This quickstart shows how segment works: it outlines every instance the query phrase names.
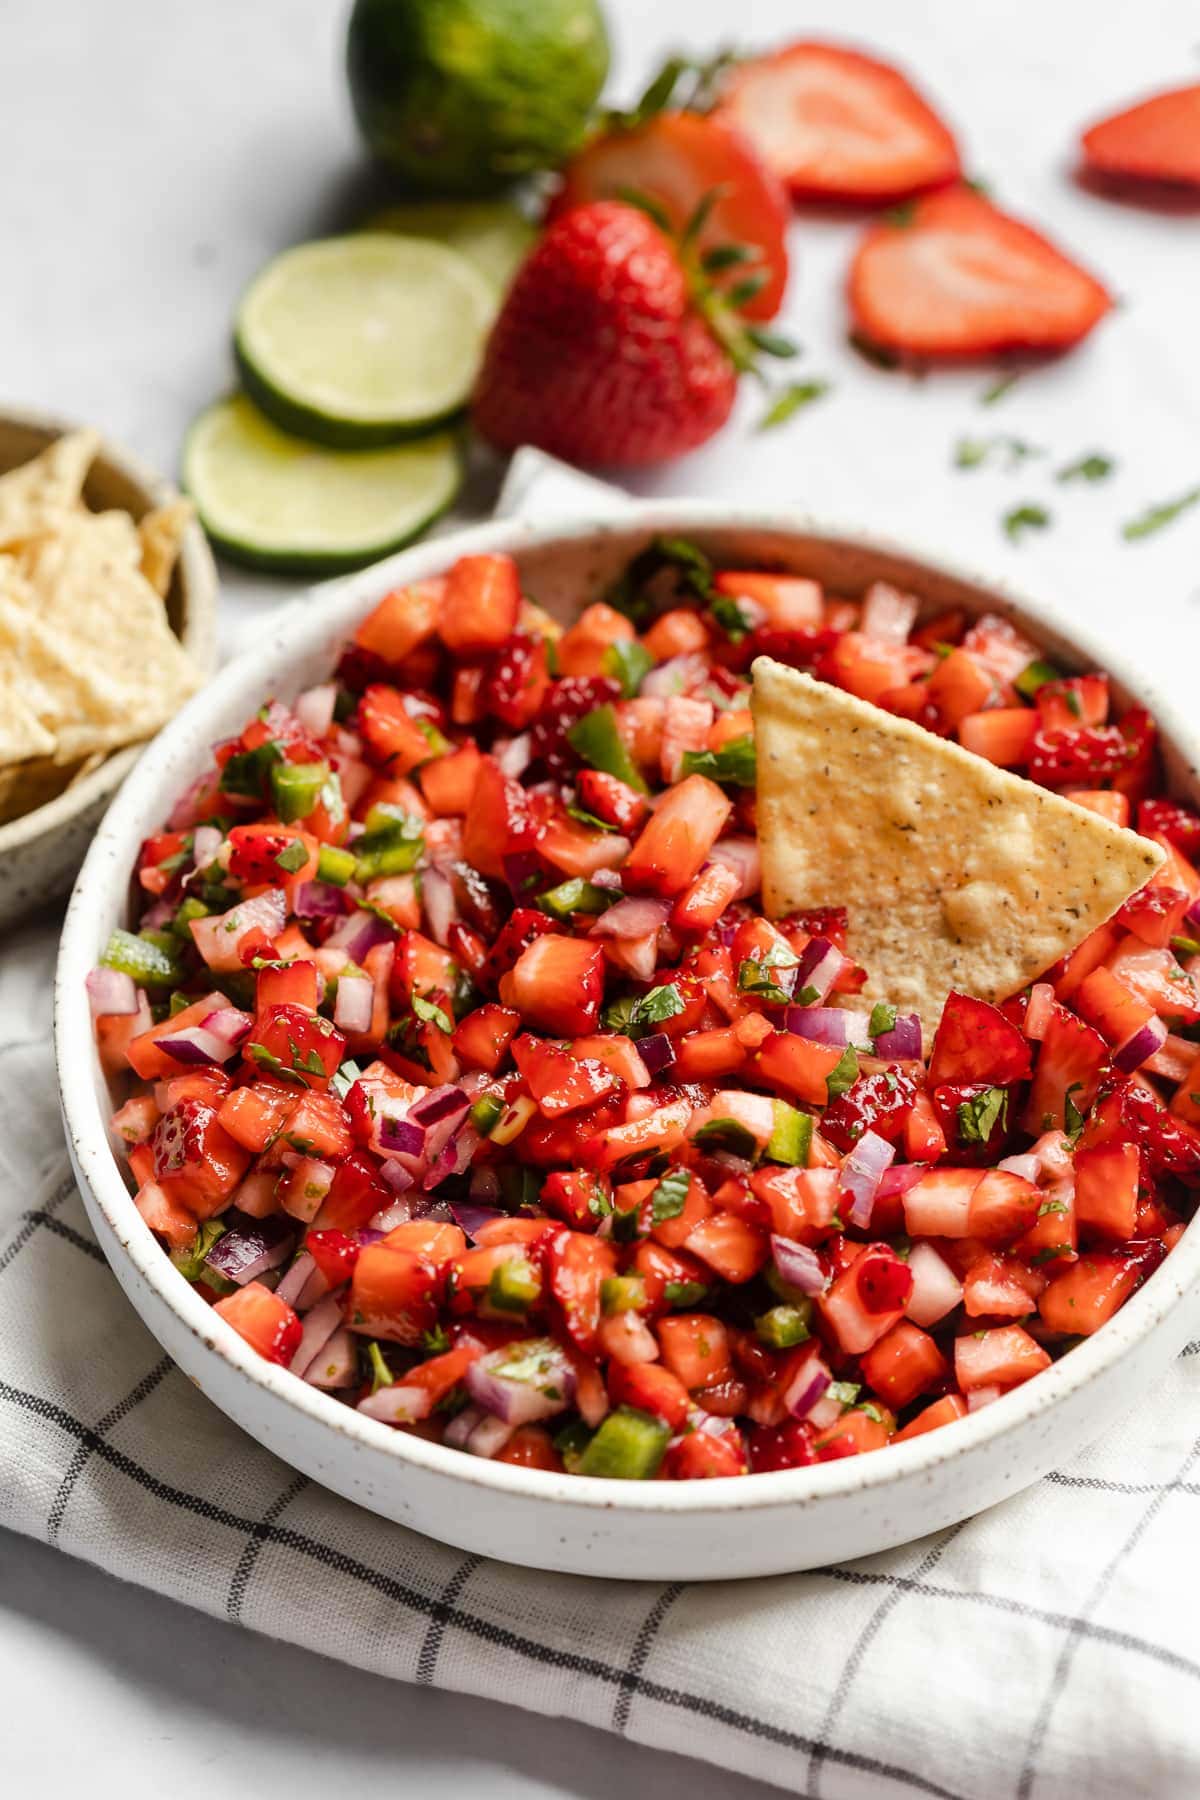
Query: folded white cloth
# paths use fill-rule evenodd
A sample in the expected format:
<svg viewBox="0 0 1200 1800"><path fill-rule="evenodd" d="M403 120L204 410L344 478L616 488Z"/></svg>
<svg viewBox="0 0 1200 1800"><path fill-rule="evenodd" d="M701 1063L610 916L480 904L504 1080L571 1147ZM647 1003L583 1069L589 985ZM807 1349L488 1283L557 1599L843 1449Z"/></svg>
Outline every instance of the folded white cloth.
<svg viewBox="0 0 1200 1800"><path fill-rule="evenodd" d="M48 1008L56 933L52 924L20 933L0 953L0 1522L183 1602L383 1674L563 1715L829 1800L912 1793L964 1800L1059 1800L1086 1790L1091 1800L1200 1793L1200 1617L1188 1574L1200 1511L1200 1354L1185 1354L1132 1418L1066 1467L991 1513L884 1556L797 1576L710 1585L607 1583L519 1570L443 1547L335 1498L279 1462L215 1410L165 1357L128 1306L96 1247L65 1162L54 1087Z"/></svg>

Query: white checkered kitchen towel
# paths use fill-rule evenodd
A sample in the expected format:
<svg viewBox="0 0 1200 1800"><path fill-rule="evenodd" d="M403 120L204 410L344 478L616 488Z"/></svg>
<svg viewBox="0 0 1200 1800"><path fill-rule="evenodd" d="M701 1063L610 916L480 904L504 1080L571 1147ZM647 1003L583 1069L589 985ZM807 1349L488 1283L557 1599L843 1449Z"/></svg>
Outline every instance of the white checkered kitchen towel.
<svg viewBox="0 0 1200 1800"><path fill-rule="evenodd" d="M245 1437L172 1366L129 1308L95 1245L66 1166L54 1094L49 1015L55 927L22 932L0 951L0 1522L194 1606L380 1673L562 1715L768 1780L793 1793L838 1800L926 1794L945 1800L1119 1800L1200 1793L1200 1613L1193 1570L1200 1520L1200 1356L1186 1353L1132 1418L1071 1464L985 1516L884 1556L801 1575L728 1584L617 1584L522 1571L442 1547L322 1491Z"/></svg>

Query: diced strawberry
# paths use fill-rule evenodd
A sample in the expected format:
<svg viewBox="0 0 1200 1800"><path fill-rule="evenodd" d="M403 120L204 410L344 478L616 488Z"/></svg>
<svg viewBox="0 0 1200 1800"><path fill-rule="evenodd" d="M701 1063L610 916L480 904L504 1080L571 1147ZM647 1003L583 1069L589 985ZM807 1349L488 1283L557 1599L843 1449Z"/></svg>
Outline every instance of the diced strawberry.
<svg viewBox="0 0 1200 1800"><path fill-rule="evenodd" d="M1012 708L1000 707L971 713L961 718L958 727L959 741L964 748L1003 768L1021 768L1028 762L1037 725L1035 712L1024 706Z"/></svg>
<svg viewBox="0 0 1200 1800"><path fill-rule="evenodd" d="M614 1404L630 1406L663 1419L673 1431L681 1431L685 1426L691 1407L688 1389L674 1372L661 1363L623 1364L613 1361L608 1370L608 1388Z"/></svg>
<svg viewBox="0 0 1200 1800"><path fill-rule="evenodd" d="M1036 1300L1046 1283L1046 1276L1039 1271L1029 1269L1015 1258L989 1254L971 1262L963 1278L963 1307L969 1317L1021 1321L1034 1312Z"/></svg>
<svg viewBox="0 0 1200 1800"><path fill-rule="evenodd" d="M273 1007L259 1019L243 1047L243 1055L248 1066L281 1075L282 1079L308 1087L324 1088L338 1067L345 1049L345 1039L322 1015L308 1013L297 1007L285 1005Z"/></svg>
<svg viewBox="0 0 1200 1800"><path fill-rule="evenodd" d="M976 1165L995 1162L1002 1155L1016 1121L1012 1115L1011 1096L1008 1090L1003 1090L1006 1097L998 1106L992 1097L997 1091L993 1084L985 1082L970 1083L945 1083L933 1089L930 1100L944 1139L960 1162Z"/></svg>
<svg viewBox="0 0 1200 1800"><path fill-rule="evenodd" d="M1044 682L1035 694L1035 707L1040 726L1044 730L1064 729L1071 730L1079 726L1092 727L1105 725L1108 719L1109 705L1109 685L1107 676L1099 673Z"/></svg>
<svg viewBox="0 0 1200 1800"><path fill-rule="evenodd" d="M1166 1250L1157 1239L1110 1253L1089 1253L1050 1280L1038 1303L1041 1319L1050 1330L1073 1336L1090 1335L1106 1323L1159 1264Z"/></svg>
<svg viewBox="0 0 1200 1800"><path fill-rule="evenodd" d="M536 827L526 792L516 780L504 775L492 757L483 757L477 773L474 788L463 823L462 854L465 861L486 876L501 881L506 879L505 858L533 849L536 836Z"/></svg>
<svg viewBox="0 0 1200 1800"><path fill-rule="evenodd" d="M214 1310L253 1348L268 1361L287 1367L298 1349L303 1331L302 1323L291 1307L260 1282L252 1281L215 1303Z"/></svg>
<svg viewBox="0 0 1200 1800"><path fill-rule="evenodd" d="M842 1059L842 1052L801 1037L797 1034L779 1031L766 1038L751 1061L762 1081L789 1097L798 1099L809 1105L824 1106L829 1102L828 1080Z"/></svg>
<svg viewBox="0 0 1200 1800"><path fill-rule="evenodd" d="M196 1218L205 1219L224 1208L249 1165L249 1154L221 1125L214 1107L198 1099L180 1099L159 1119L151 1139L154 1178L169 1199L190 1211Z"/></svg>
<svg viewBox="0 0 1200 1800"><path fill-rule="evenodd" d="M394 774L405 775L429 759L432 752L429 740L420 729L416 719L406 707L400 691L388 686L374 685L367 688L360 701L358 711L358 726L372 761Z"/></svg>
<svg viewBox="0 0 1200 1800"><path fill-rule="evenodd" d="M1009 1245L1023 1235L1036 1220L1042 1196L1034 1183L1011 1171L993 1168L986 1170L970 1194L967 1214L967 1235L993 1245Z"/></svg>
<svg viewBox="0 0 1200 1800"><path fill-rule="evenodd" d="M1168 841L1193 863L1200 858L1200 814L1177 801L1162 796L1144 800L1139 804L1137 817L1139 833Z"/></svg>
<svg viewBox="0 0 1200 1800"><path fill-rule="evenodd" d="M546 1251L547 1286L560 1312L563 1326L575 1346L587 1356L595 1353L601 1315L600 1291L602 1282L616 1272L616 1257L610 1245L594 1237L563 1230L557 1234Z"/></svg>
<svg viewBox="0 0 1200 1800"><path fill-rule="evenodd" d="M435 758L422 765L419 775L421 789L433 813L438 816L464 816L469 809L482 762L481 753L472 742Z"/></svg>
<svg viewBox="0 0 1200 1800"><path fill-rule="evenodd" d="M867 1385L894 1409L904 1408L921 1394L941 1384L949 1373L947 1362L932 1337L908 1320L901 1319L863 1355L862 1372Z"/></svg>
<svg viewBox="0 0 1200 1800"><path fill-rule="evenodd" d="M539 714L551 685L545 638L530 633L518 632L509 637L486 661L479 697L483 709L514 731L524 730Z"/></svg>
<svg viewBox="0 0 1200 1800"><path fill-rule="evenodd" d="M619 681L609 676L582 676L568 675L551 683L531 728L532 756L553 772L560 773L576 767L579 759L567 740L567 733L580 719L601 706L618 700L621 692Z"/></svg>
<svg viewBox="0 0 1200 1800"><path fill-rule="evenodd" d="M913 1275L905 1263L886 1244L869 1245L818 1300L818 1309L841 1349L849 1355L862 1355L899 1321L913 1288Z"/></svg>
<svg viewBox="0 0 1200 1800"><path fill-rule="evenodd" d="M644 821L649 809L645 797L616 777L599 770L580 769L575 777L580 807L609 824L625 835L632 835Z"/></svg>
<svg viewBox="0 0 1200 1800"><path fill-rule="evenodd" d="M354 1152L337 1167L332 1184L318 1216L320 1227L352 1232L366 1226L370 1219L387 1205L393 1196L378 1175L378 1166L372 1158L359 1152Z"/></svg>
<svg viewBox="0 0 1200 1800"><path fill-rule="evenodd" d="M897 1432L892 1441L896 1443L906 1441L965 1417L968 1409L963 1397L957 1393L947 1395L927 1406L902 1429Z"/></svg>
<svg viewBox="0 0 1200 1800"><path fill-rule="evenodd" d="M1155 1009L1135 994L1107 969L1101 967L1092 971L1081 984L1075 999L1075 1006L1084 1019L1096 1028L1109 1044L1115 1047L1124 1043L1155 1017Z"/></svg>
<svg viewBox="0 0 1200 1800"><path fill-rule="evenodd" d="M786 1418L782 1423L775 1425L756 1425L749 1436L749 1459L753 1471L762 1473L811 1465L818 1460L814 1447L815 1431L807 1422Z"/></svg>
<svg viewBox="0 0 1200 1800"><path fill-rule="evenodd" d="M881 222L867 231L851 267L849 289L854 323L867 339L884 348L928 356L977 355L1018 348L1061 349L1083 338L1112 306L1102 285L1063 255L1042 235L996 208L980 194L960 186L917 201L912 218Z"/></svg>
<svg viewBox="0 0 1200 1800"><path fill-rule="evenodd" d="M519 576L514 560L505 554L461 556L448 572L438 617L438 632L447 648L455 653L468 654L496 648L509 638L516 628L521 596Z"/></svg>
<svg viewBox="0 0 1200 1800"><path fill-rule="evenodd" d="M707 1313L675 1314L659 1321L656 1330L663 1362L689 1392L711 1386L723 1379L731 1369L730 1341L726 1325L719 1319Z"/></svg>
<svg viewBox="0 0 1200 1800"><path fill-rule="evenodd" d="M504 1061L513 1038L521 1025L520 1013L494 1003L487 1003L470 1013L456 1026L452 1040L454 1052L468 1066L495 1073Z"/></svg>
<svg viewBox="0 0 1200 1800"><path fill-rule="evenodd" d="M666 1478L672 1480L723 1478L746 1475L748 1466L745 1449L739 1432L735 1428L718 1437L701 1430L679 1438L669 1445L664 1461L663 1468Z"/></svg>
<svg viewBox="0 0 1200 1800"><path fill-rule="evenodd" d="M1131 818L1131 808L1128 796L1110 789L1062 789L1064 798L1123 828L1128 828Z"/></svg>
<svg viewBox="0 0 1200 1800"><path fill-rule="evenodd" d="M535 939L520 955L510 974L501 978L501 999L520 1013L527 1022L553 1035L576 1036L595 1029L603 996L604 978L604 952L601 944L549 934Z"/></svg>
<svg viewBox="0 0 1200 1800"><path fill-rule="evenodd" d="M1115 776L1128 767L1131 757L1130 746L1118 727L1107 725L1041 728L1035 733L1030 749L1028 772L1031 779L1052 788L1092 783Z"/></svg>
<svg viewBox="0 0 1200 1800"><path fill-rule="evenodd" d="M729 818L732 803L717 785L701 775L690 775L666 793L632 847L624 867L624 882L629 891L646 892L670 897L682 892L692 881Z"/></svg>
<svg viewBox="0 0 1200 1800"><path fill-rule="evenodd" d="M905 647L869 638L858 632L846 631L829 651L828 660L831 679L857 697L878 704L884 694L905 684L908 678L908 663Z"/></svg>
<svg viewBox="0 0 1200 1800"><path fill-rule="evenodd" d="M1096 1031L1055 1002L1051 1007L1038 1054L1024 1120L1025 1129L1034 1134L1067 1127L1066 1109L1068 1097L1079 1114L1085 1114L1095 1098L1102 1074L1109 1062L1108 1046Z"/></svg>
<svg viewBox="0 0 1200 1800"><path fill-rule="evenodd" d="M1051 1357L1020 1325L1009 1325L980 1333L960 1337L955 1340L955 1375L959 1387L967 1392L990 1385L1008 1388L1024 1381L1050 1365Z"/></svg>
<svg viewBox="0 0 1200 1800"><path fill-rule="evenodd" d="M942 729L954 734L967 717L978 713L992 696L994 685L993 678L973 652L961 646L952 650L938 665L929 677L926 687L927 700L935 708Z"/></svg>
<svg viewBox="0 0 1200 1800"><path fill-rule="evenodd" d="M351 1330L406 1345L416 1345L435 1324L443 1286L437 1264L428 1256L412 1250L378 1243L363 1248L354 1268L346 1321Z"/></svg>
<svg viewBox="0 0 1200 1800"><path fill-rule="evenodd" d="M917 1099L917 1089L913 1076L898 1068L861 1076L828 1106L821 1124L822 1135L844 1152L849 1151L867 1129L871 1130L889 1142L896 1143L904 1132L908 1116Z"/></svg>
<svg viewBox="0 0 1200 1800"><path fill-rule="evenodd" d="M359 626L354 637L355 644L385 664L394 666L403 662L417 647L433 636L445 583L441 578L417 583L388 592Z"/></svg>
<svg viewBox="0 0 1200 1800"><path fill-rule="evenodd" d="M929 1066L929 1084L934 1087L946 1082L960 1083L983 1082L1003 1087L1029 1076L1031 1062L1030 1047L1020 1033L995 1006L966 995L953 993L947 999L934 1039Z"/></svg>
<svg viewBox="0 0 1200 1800"><path fill-rule="evenodd" d="M968 1220L972 1196L981 1179L978 1169L940 1168L931 1170L904 1193L903 1202L907 1232L912 1237L935 1237L962 1238L969 1234Z"/></svg>
<svg viewBox="0 0 1200 1800"><path fill-rule="evenodd" d="M1129 1142L1112 1142L1091 1147L1079 1147L1075 1157L1075 1215L1080 1231L1111 1241L1122 1242L1135 1236L1137 1226L1140 1174L1140 1156L1136 1146Z"/></svg>
<svg viewBox="0 0 1200 1800"><path fill-rule="evenodd" d="M769 1259L769 1241L767 1232L732 1213L720 1212L705 1218L691 1230L686 1240L686 1248L725 1280L734 1285L748 1281L761 1270Z"/></svg>

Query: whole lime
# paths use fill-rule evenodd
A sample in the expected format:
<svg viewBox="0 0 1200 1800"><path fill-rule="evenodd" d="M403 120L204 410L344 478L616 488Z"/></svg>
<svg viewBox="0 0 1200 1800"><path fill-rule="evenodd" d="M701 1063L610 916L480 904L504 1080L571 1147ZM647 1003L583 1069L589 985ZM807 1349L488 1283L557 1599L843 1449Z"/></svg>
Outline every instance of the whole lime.
<svg viewBox="0 0 1200 1800"><path fill-rule="evenodd" d="M426 193L483 194L523 174L557 165L575 145L608 71L607 33L596 0L355 0L349 27L347 57L350 91L359 126L372 152L411 187Z"/></svg>

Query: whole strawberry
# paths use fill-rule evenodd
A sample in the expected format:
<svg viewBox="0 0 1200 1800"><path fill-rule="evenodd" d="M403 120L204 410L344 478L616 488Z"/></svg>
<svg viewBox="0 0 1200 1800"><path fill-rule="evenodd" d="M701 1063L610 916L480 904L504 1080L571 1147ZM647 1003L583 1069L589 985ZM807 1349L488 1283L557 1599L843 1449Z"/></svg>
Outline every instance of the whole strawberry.
<svg viewBox="0 0 1200 1800"><path fill-rule="evenodd" d="M722 425L732 408L737 382L736 354L721 337L702 283L690 273L678 247L650 217L631 204L603 201L577 207L552 224L519 270L489 339L473 402L473 420L484 437L501 450L528 443L570 461L585 464L648 464L676 456L701 444Z"/></svg>

